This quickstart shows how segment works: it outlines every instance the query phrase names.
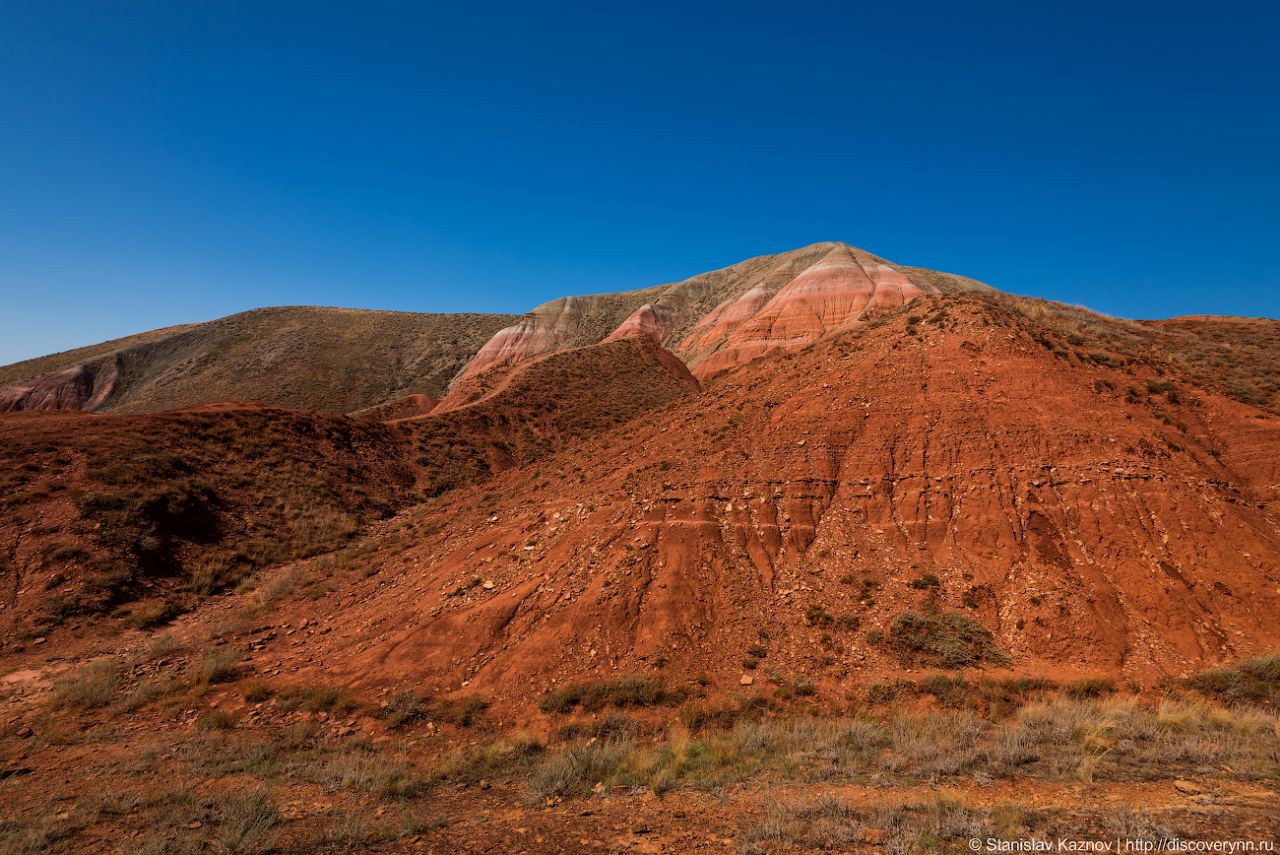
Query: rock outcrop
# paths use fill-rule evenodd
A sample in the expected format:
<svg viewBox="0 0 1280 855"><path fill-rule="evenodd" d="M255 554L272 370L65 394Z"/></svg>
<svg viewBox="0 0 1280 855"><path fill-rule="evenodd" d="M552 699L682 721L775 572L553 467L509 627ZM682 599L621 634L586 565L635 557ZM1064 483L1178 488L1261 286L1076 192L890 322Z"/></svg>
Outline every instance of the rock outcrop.
<svg viewBox="0 0 1280 855"><path fill-rule="evenodd" d="M836 247L772 295L758 285L730 303L722 304L697 326L681 346L681 352L690 354L696 375L705 379L777 349L794 349L873 317L877 312L898 308L927 292L890 265L844 245ZM707 353L699 360L694 354Z"/></svg>
<svg viewBox="0 0 1280 855"><path fill-rule="evenodd" d="M108 359L89 365L73 365L25 380L16 381L0 387L0 412L25 411L44 411L57 412L91 410L112 394L118 374L115 361Z"/></svg>

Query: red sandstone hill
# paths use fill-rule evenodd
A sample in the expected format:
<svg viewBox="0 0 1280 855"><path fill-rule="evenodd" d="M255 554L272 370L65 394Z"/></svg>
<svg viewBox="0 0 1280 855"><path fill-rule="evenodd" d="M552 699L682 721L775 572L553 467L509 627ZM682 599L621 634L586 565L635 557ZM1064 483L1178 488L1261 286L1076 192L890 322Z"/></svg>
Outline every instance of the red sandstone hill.
<svg viewBox="0 0 1280 855"><path fill-rule="evenodd" d="M11 414L0 418L0 556L6 576L3 621L10 645L44 632L55 645L196 610L185 622L211 621L271 590L272 622L309 622L305 647L281 637L254 642L253 666L303 679L474 692L526 714L552 686L638 671L725 688L775 672L806 676L828 697L872 676L924 668L1010 668L1028 674L1106 673L1146 681L1271 649L1280 630L1280 322L1206 317L1139 323L996 293L967 279L894 265L843 244L819 244L643 292L556 301L495 335L449 385L344 417L242 403L147 415Z"/></svg>
<svg viewBox="0 0 1280 855"><path fill-rule="evenodd" d="M792 353L755 361L705 388L547 458L408 511L368 543L371 578L301 611L332 632L313 640L305 658L326 674L367 685L412 684L514 699L535 697L566 681L650 670L678 681L705 674L718 686L736 685L753 646L768 650L759 667L806 675L830 692L903 667L1011 667L1023 673L1107 673L1147 680L1274 648L1280 622L1280 418L1196 387L1183 376L1111 349L1090 333L1080 357L1066 337L999 298L943 296ZM268 648L259 656L265 668L282 652Z"/></svg>
<svg viewBox="0 0 1280 855"><path fill-rule="evenodd" d="M462 379L553 351L636 334L648 335L685 361L699 378L709 377L768 352L797 348L828 334L862 323L886 311L898 309L919 295L971 291L990 291L988 287L966 277L897 265L847 244L829 241L774 255L758 257L677 283L622 294L564 297L540 306L516 324L497 332L460 374Z"/></svg>

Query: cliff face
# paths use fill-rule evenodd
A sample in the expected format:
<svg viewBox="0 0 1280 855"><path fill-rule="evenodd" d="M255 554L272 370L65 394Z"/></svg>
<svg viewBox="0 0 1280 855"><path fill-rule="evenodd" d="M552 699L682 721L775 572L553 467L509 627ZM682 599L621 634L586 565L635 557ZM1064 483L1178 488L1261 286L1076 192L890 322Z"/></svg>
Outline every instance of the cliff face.
<svg viewBox="0 0 1280 855"><path fill-rule="evenodd" d="M118 372L115 360L107 359L91 365L74 365L0 387L0 412L19 411L77 411L93 409L110 395L114 388Z"/></svg>

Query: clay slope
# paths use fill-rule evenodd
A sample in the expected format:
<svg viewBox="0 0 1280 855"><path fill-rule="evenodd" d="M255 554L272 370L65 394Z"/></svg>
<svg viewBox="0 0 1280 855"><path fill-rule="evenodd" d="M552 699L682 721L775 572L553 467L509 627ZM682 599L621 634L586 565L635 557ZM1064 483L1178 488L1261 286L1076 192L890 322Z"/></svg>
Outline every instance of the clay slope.
<svg viewBox="0 0 1280 855"><path fill-rule="evenodd" d="M447 383L495 332L516 318L504 315L442 315L303 307L284 307L251 311L205 323L167 329L0 368L0 411L27 410L150 412L230 399L332 412L345 412L375 405L409 394L441 395Z"/></svg>
<svg viewBox="0 0 1280 855"><path fill-rule="evenodd" d="M511 365L549 352L638 333L647 335L677 354L702 379L773 350L800 347L833 331L865 321L886 310L899 308L922 294L991 290L974 280L935 271L900 266L844 243L826 242L775 255L757 257L677 283L626 293L562 298L540 306L512 326L499 331L465 368L458 380L471 378L497 366Z"/></svg>
<svg viewBox="0 0 1280 855"><path fill-rule="evenodd" d="M400 683L476 693L522 708L564 681L654 670L674 682L704 675L721 688L778 674L812 679L824 695L904 668L983 667L1054 676L1106 673L1145 681L1273 649L1280 621L1280 418L1195 387L1189 380L1117 351L1087 325L1067 333L1005 300L974 296L925 297L906 311L830 336L802 350L756 360L691 396L541 460L408 512L366 548L371 580L299 611L324 627L303 656L319 675L375 686ZM268 646L259 657L263 668L294 667Z"/></svg>

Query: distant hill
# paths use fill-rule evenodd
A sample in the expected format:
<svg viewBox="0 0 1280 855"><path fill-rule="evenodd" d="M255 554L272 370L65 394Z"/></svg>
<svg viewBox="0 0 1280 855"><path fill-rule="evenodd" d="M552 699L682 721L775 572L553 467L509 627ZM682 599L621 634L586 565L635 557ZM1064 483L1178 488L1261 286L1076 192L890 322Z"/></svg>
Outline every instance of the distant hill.
<svg viewBox="0 0 1280 855"><path fill-rule="evenodd" d="M518 320L518 316L491 314L433 314L312 307L281 307L249 311L208 322L161 329L0 368L0 410L80 410L106 412L148 412L192 406L222 400L247 400L265 404L331 412L349 412L413 393L440 397L450 380L497 330Z"/></svg>

